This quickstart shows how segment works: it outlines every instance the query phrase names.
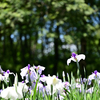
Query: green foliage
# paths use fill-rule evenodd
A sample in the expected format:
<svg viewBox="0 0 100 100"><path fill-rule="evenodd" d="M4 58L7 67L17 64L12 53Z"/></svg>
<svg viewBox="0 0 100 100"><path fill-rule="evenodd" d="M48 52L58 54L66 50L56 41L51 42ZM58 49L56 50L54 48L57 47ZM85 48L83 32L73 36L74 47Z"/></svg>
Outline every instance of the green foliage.
<svg viewBox="0 0 100 100"><path fill-rule="evenodd" d="M87 65L85 65L89 73L90 73L92 69L98 69L100 70L98 67L100 64L98 63L100 59L100 35L99 33L100 29L99 8L99 1L97 0L92 1L88 0L52 0L54 1L48 0L42 0L44 1L38 0L37 1L31 0L26 1L22 0L1 0L0 3L0 65L4 66L4 69L8 68L13 70L14 71L19 71L19 68L25 66L29 63L31 64L35 63L35 65L39 64L41 61L41 65L48 66L47 71L53 74L52 70L54 70L54 68L58 68L56 70L60 72L59 69L63 70L67 69L69 72L73 70L74 73L76 69L72 69L74 68L74 64L69 68L64 64L62 64L66 62L66 59L70 57L67 53L71 53L70 48L61 48L64 46L73 44L76 45L77 49L72 51L74 52L87 54L85 55L91 57L87 59ZM94 66L93 67L90 71L90 66ZM52 42L53 46L49 46L50 44ZM95 59L94 61L94 57L95 55ZM52 68L49 67L52 66Z"/></svg>

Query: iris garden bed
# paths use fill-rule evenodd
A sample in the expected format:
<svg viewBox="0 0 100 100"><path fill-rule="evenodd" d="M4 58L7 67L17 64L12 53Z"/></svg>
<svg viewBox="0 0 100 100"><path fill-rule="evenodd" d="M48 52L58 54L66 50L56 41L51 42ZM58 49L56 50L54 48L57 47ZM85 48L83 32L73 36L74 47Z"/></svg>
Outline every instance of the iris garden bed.
<svg viewBox="0 0 100 100"><path fill-rule="evenodd" d="M76 62L77 68L77 80L73 75L73 73L71 73L71 78L70 78L68 73L64 73L64 71L62 72L62 76L63 80L59 79L60 78L56 75L51 76L51 75L48 74L48 76L43 75L42 72L43 71L45 70L45 67L39 65L37 66L34 65L32 66L29 64L25 67L19 70L21 71L20 73L22 80L21 82L18 81L18 77L17 73L10 72L10 70L5 71L4 72L0 66L0 83L2 87L0 90L0 100L100 100L100 74L96 69L90 76L89 74L88 78L81 78L80 71L79 61L81 60L85 60L85 56L84 54L80 54L78 55L74 53L72 53L72 57L67 60L67 64L68 66L71 62L72 61ZM9 75L15 76L14 77L14 81L12 86L10 83L10 79ZM68 79L66 82L65 76L67 76L67 80Z"/></svg>

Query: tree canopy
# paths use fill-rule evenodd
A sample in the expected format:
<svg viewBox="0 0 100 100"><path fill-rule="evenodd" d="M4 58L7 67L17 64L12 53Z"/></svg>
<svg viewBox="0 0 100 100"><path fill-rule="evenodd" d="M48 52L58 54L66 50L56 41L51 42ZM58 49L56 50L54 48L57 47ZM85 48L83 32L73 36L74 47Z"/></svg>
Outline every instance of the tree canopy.
<svg viewBox="0 0 100 100"><path fill-rule="evenodd" d="M44 0L36 0L38 1L32 0L1 0L0 3L0 65L5 69L10 69L18 72L20 68L26 66L30 63L31 65L35 65L39 64L45 66L47 70L45 72L46 74L50 73L51 74L57 74L57 72L61 74L63 70L70 73L72 71L76 73L76 68L74 63L70 64L70 66L67 66L66 61L71 55L72 52L75 52L79 54L82 53L86 55L86 60L80 62L83 74L84 67L88 73L88 74L96 68L99 72L100 70L99 65L100 67L100 32L100 1L98 0Z"/></svg>

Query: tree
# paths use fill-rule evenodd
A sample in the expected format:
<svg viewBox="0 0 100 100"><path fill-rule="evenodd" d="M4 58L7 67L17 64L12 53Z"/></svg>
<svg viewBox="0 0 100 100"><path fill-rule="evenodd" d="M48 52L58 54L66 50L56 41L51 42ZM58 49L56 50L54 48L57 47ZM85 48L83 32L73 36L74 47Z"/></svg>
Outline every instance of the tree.
<svg viewBox="0 0 100 100"><path fill-rule="evenodd" d="M93 19L97 18L98 15L96 14L98 10L99 5L96 3L100 1L98 1L94 0L90 1L86 0L87 1L81 0L46 0L42 1L40 0L36 1L32 0L25 0L27 1L21 0L1 0L0 3L0 40L0 51L1 49L0 53L1 65L11 69L17 71L22 67L27 65L28 63L38 65L36 64L41 64L44 66L48 66L46 72L52 74L57 74L57 72L61 73L63 69L64 70L76 72L76 67L74 70L73 68L74 64L72 64L69 69L66 64L66 60L70 57L72 51L70 51L70 47L73 43L76 47L77 45L77 50L73 50L78 53L83 53L87 55L85 56L89 56L90 54L91 49L96 51L95 52L94 56L95 56L97 51L99 55L100 48L97 46L100 45L98 41L99 40L97 36L91 36L94 35L96 31L99 31L99 25L98 27L93 25L94 22ZM88 66L87 70L89 70L89 67L94 63L90 62L89 58L86 60L87 64L85 65L85 62L82 62L80 66ZM92 44L91 43L90 39L96 40L96 42ZM95 3L97 5L96 9L93 8ZM54 45L50 46L51 42ZM96 58L96 65L98 60ZM96 43L98 44L94 45L92 45ZM16 66L16 68L14 67L12 66ZM93 3L95 1L94 5Z"/></svg>

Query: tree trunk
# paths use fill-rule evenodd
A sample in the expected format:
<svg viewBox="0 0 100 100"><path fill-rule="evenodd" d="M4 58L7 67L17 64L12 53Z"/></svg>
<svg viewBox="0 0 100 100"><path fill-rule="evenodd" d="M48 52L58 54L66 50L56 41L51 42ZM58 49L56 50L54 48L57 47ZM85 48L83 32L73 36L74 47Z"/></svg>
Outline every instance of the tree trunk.
<svg viewBox="0 0 100 100"><path fill-rule="evenodd" d="M80 69L82 77L82 78L86 77L86 72L84 72L84 68L86 71L85 65L86 67L86 63L85 60L81 60L80 63ZM86 54L86 39L87 38L83 37L81 39L81 52L82 54Z"/></svg>
<svg viewBox="0 0 100 100"><path fill-rule="evenodd" d="M58 49L58 45L59 32L59 27L57 25L56 32L56 36L58 36L57 39L55 36L54 41L54 51L55 53L54 58L55 62L54 63L53 74L55 74L56 76L57 72L58 62L59 58Z"/></svg>

